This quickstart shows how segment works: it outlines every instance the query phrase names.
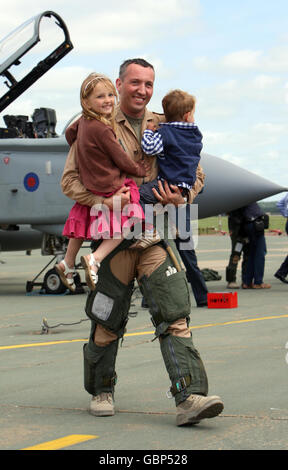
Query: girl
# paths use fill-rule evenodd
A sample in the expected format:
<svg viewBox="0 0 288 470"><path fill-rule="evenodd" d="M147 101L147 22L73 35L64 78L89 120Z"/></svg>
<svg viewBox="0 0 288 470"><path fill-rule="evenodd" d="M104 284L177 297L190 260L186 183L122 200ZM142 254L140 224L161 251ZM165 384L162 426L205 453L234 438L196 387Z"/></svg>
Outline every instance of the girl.
<svg viewBox="0 0 288 470"><path fill-rule="evenodd" d="M105 198L112 197L121 187L130 191L130 202L134 211L132 221L140 221L145 217L139 202L139 192L136 184L133 180L125 178L127 174L138 176L145 176L147 168L142 163L136 163L130 159L117 140L115 132L114 109L117 92L112 82L107 77L93 72L83 82L80 92L80 98L82 109L82 116L66 130L65 136L70 146L74 143L76 151L80 178L85 187L95 194ZM81 263L85 269L86 281L89 288L93 290L98 280L97 272L103 259L123 241L122 228L130 217L113 213L112 209L108 211L104 201L102 214L94 215L90 207L81 205L76 202L72 208L63 230L63 236L70 238L65 258L55 267L62 281L71 291L75 291L75 284L73 278L75 260L84 240L103 238L102 242L94 253L81 257ZM117 232L118 238L111 238Z"/></svg>

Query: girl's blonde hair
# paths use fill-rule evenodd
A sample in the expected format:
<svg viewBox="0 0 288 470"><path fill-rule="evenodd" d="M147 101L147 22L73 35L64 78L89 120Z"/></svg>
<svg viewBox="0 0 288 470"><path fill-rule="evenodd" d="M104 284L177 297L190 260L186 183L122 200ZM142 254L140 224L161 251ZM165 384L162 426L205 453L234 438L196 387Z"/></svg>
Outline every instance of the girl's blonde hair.
<svg viewBox="0 0 288 470"><path fill-rule="evenodd" d="M111 80L107 77L102 74L96 73L91 73L83 82L80 91L80 100L82 108L82 115L87 119L97 119L105 124L111 126L115 131L115 119L114 108L110 118L106 117L101 114L89 109L87 105L86 100L90 95L94 89L97 84L102 83L106 86L108 90L112 92L116 99L116 102L118 102L118 97L116 89Z"/></svg>

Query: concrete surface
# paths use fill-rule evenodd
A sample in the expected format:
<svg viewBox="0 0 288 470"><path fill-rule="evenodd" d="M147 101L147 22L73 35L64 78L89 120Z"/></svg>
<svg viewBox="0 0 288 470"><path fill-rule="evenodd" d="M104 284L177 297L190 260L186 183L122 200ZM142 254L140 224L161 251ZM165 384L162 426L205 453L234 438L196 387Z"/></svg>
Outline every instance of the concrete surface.
<svg viewBox="0 0 288 470"><path fill-rule="evenodd" d="M43 449L88 450L107 451L141 450L147 454L161 450L171 451L216 450L288 450L288 395L288 286L275 279L273 275L287 253L288 240L286 236L271 235L266 237L268 249L265 271L265 281L272 284L271 290L238 290L238 307L231 309L196 308L192 295L191 324L194 342L201 355L207 370L209 381L209 393L222 396L225 407L221 415L214 419L204 420L197 426L178 428L175 424L175 406L173 400L166 399L166 392L170 386L157 341L152 342L153 330L148 310L140 308L141 298L137 289L134 294L127 331L116 364L118 379L115 396L116 412L114 417L96 418L88 413L89 396L83 388L82 348L88 336L89 324L84 312L86 293L78 295L43 295L36 286L31 293L26 293L26 281L33 279L48 261L37 250L28 257L24 252L1 253L0 278L0 450L37 449L40 444ZM210 292L226 292L225 269L230 252L230 238L226 235L199 236L197 252L200 268L213 268L222 275L222 280L207 283ZM41 334L44 316L50 328L47 334Z"/></svg>

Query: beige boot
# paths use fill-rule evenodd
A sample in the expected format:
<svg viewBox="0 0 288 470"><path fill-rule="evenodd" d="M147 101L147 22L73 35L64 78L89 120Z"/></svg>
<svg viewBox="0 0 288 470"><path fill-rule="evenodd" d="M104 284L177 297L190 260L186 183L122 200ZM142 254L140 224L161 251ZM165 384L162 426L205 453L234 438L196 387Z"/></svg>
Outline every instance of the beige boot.
<svg viewBox="0 0 288 470"><path fill-rule="evenodd" d="M197 395L191 394L185 401L180 403L176 408L177 415L176 416L176 422L177 426L180 426L188 424L197 424L201 420L207 418L212 418L216 416L221 413L224 407L222 400L217 396L206 396Z"/></svg>
<svg viewBox="0 0 288 470"><path fill-rule="evenodd" d="M92 397L92 400L91 400L89 409L90 413L96 416L113 416L115 413L113 400L112 395L112 393L104 392L103 392L98 395Z"/></svg>

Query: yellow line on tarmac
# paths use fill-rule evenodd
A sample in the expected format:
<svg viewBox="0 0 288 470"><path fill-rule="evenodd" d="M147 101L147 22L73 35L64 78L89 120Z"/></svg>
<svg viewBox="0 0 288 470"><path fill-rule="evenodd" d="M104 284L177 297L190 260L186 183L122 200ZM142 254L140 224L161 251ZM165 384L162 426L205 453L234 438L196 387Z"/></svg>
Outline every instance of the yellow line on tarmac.
<svg viewBox="0 0 288 470"><path fill-rule="evenodd" d="M73 445L93 439L95 439L99 437L100 436L90 435L83 435L73 434L65 437L50 441L49 441L33 446L22 449L20 450L56 450L72 446Z"/></svg>
<svg viewBox="0 0 288 470"><path fill-rule="evenodd" d="M212 327L217 326L222 326L238 324L268 320L286 318L288 318L288 314L284 314L282 315L268 316L256 318L247 319L231 321L211 323L202 325L191 326L190 329L200 329ZM45 346L64 344L66 343L81 342L87 341L87 338L85 339L63 340L47 342L34 343L26 344L22 344L7 346L0 346L0 350L16 349L23 348L27 348ZM149 335L154 334L154 331L148 331L144 332L127 333L123 336L127 337Z"/></svg>
<svg viewBox="0 0 288 470"><path fill-rule="evenodd" d="M252 322L267 320L283 318L288 318L288 314L285 314L281 315L270 316L255 318L239 320L224 322L220 322L202 325L195 326L190 327L190 329L198 329L210 327L215 326L223 326L228 325L245 323Z"/></svg>
<svg viewBox="0 0 288 470"><path fill-rule="evenodd" d="M46 342L35 343L23 344L7 346L0 346L0 350L12 349L25 348L35 347L42 346L55 345L67 343L80 342L87 341L87 339L76 339L72 340L65 340Z"/></svg>

